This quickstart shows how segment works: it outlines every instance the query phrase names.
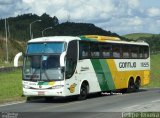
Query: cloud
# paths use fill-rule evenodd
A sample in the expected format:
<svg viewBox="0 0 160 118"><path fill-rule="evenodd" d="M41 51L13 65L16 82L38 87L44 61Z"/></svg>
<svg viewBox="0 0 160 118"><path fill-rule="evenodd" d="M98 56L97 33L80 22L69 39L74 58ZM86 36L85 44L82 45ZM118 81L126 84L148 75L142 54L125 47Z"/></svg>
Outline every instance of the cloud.
<svg viewBox="0 0 160 118"><path fill-rule="evenodd" d="M140 26L142 24L142 20L138 17L136 17L128 19L127 24L127 25L132 26Z"/></svg>
<svg viewBox="0 0 160 118"><path fill-rule="evenodd" d="M84 22L93 23L98 26L105 29L121 34L124 34L130 32L142 32L144 31L153 33L158 32L157 27L159 26L160 8L152 6L147 8L143 7L142 2L144 5L147 1L143 0L139 1L140 0L86 0L37 0L6 0L4 1L0 0L0 17L3 18L7 17L14 16L26 13L32 13L36 14L40 16L44 13L46 13L52 16L57 16L60 22L64 22L68 20L72 22ZM153 28L153 22L157 22L155 28Z"/></svg>
<svg viewBox="0 0 160 118"><path fill-rule="evenodd" d="M152 17L159 16L160 18L160 8L156 8L152 7L153 8L149 8L147 11L149 16Z"/></svg>
<svg viewBox="0 0 160 118"><path fill-rule="evenodd" d="M8 5L13 4L14 1L12 0L7 0L3 1L5 0L0 0L0 5Z"/></svg>
<svg viewBox="0 0 160 118"><path fill-rule="evenodd" d="M23 14L27 8L27 6L24 7L23 4L22 0L15 0L17 1L13 0L6 0L4 1L0 0L0 9L1 13L0 11L0 17L3 18L16 16L20 14Z"/></svg>

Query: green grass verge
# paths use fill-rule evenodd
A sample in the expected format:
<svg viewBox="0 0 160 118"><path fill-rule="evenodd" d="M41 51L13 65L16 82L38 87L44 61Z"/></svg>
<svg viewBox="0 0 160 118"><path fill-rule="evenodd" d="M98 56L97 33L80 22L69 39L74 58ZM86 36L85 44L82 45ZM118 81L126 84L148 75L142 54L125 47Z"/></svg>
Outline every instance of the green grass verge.
<svg viewBox="0 0 160 118"><path fill-rule="evenodd" d="M19 69L11 72L4 73L6 72L1 72L0 75L0 103L8 102L12 101L21 100L25 99L25 97L22 97L22 77L21 70Z"/></svg>
<svg viewBox="0 0 160 118"><path fill-rule="evenodd" d="M11 62L6 63L4 62L0 62L0 67L13 67L14 63L13 65L13 62L9 63Z"/></svg>
<svg viewBox="0 0 160 118"><path fill-rule="evenodd" d="M151 55L151 71L150 84L144 87L152 88L155 87L160 87L160 63L159 65L160 61L160 54L156 54L158 55Z"/></svg>

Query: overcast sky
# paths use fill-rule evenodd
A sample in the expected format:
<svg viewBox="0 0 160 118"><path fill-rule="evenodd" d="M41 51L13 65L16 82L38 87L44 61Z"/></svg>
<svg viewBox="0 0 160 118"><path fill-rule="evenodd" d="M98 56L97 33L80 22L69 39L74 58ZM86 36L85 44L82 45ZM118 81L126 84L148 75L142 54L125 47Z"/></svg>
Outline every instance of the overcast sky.
<svg viewBox="0 0 160 118"><path fill-rule="evenodd" d="M160 32L160 0L0 0L0 18L12 17L23 14L30 13L36 14L40 16L44 13L46 13L53 17L53 16L57 16L60 22L64 22L68 19L72 22L79 22L92 23L96 25L97 26L109 31L117 33L121 35L131 33L154 33L159 34Z"/></svg>

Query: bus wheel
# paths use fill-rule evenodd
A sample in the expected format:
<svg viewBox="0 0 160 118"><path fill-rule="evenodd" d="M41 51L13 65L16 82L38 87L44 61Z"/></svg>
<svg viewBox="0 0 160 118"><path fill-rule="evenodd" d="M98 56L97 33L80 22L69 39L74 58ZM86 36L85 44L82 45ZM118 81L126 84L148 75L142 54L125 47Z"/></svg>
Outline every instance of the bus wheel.
<svg viewBox="0 0 160 118"><path fill-rule="evenodd" d="M130 79L128 84L128 88L127 92L129 93L134 91L135 87L134 80L132 79Z"/></svg>
<svg viewBox="0 0 160 118"><path fill-rule="evenodd" d="M88 92L88 85L84 83L81 85L80 94L78 97L78 100L85 100L87 98Z"/></svg>
<svg viewBox="0 0 160 118"><path fill-rule="evenodd" d="M138 91L140 87L141 83L141 80L139 79L137 79L135 83L135 91Z"/></svg>
<svg viewBox="0 0 160 118"><path fill-rule="evenodd" d="M119 91L122 93L127 93L128 89L129 88L124 88Z"/></svg>
<svg viewBox="0 0 160 118"><path fill-rule="evenodd" d="M29 96L27 97L26 98L26 103L28 103L32 101L33 99L34 98Z"/></svg>

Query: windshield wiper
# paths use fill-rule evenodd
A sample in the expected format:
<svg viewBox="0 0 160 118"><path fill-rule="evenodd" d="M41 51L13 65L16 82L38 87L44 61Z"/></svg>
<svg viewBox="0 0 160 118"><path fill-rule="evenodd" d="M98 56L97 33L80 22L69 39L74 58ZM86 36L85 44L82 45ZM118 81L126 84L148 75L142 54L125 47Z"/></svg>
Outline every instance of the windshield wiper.
<svg viewBox="0 0 160 118"><path fill-rule="evenodd" d="M30 78L30 80L34 80L35 77L37 81L38 81L37 77L38 79L38 76L36 76L35 72L36 73L38 69L35 69L34 73L32 74Z"/></svg>

